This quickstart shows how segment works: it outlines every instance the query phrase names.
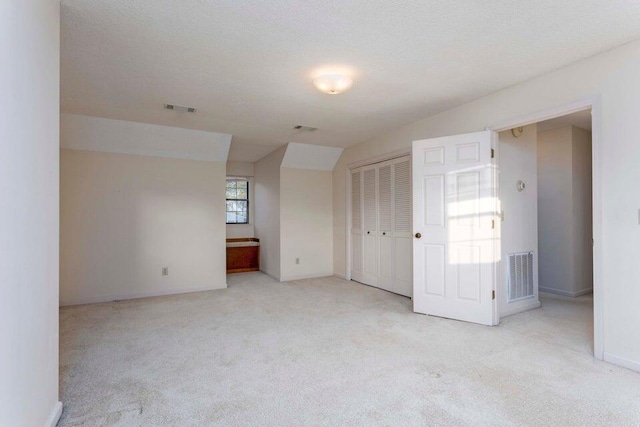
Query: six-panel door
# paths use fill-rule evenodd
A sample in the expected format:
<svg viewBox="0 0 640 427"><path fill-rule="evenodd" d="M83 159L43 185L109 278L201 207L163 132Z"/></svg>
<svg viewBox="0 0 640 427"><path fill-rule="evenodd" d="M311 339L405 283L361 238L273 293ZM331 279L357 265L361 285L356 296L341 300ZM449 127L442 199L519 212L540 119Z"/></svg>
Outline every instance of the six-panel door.
<svg viewBox="0 0 640 427"><path fill-rule="evenodd" d="M496 277L497 250L496 215L496 171L492 157L493 132L487 131L419 141L414 141L412 152L413 194L413 251L414 311L444 317L490 325L496 322L494 294Z"/></svg>

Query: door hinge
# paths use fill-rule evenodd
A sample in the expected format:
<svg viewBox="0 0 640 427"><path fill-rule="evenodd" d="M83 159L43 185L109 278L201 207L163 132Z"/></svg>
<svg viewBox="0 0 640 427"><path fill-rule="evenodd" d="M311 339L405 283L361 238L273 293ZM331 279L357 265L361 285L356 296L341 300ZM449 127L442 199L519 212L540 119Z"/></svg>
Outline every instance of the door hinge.
<svg viewBox="0 0 640 427"><path fill-rule="evenodd" d="M492 290L492 300L495 300L495 290Z"/></svg>
<svg viewBox="0 0 640 427"><path fill-rule="evenodd" d="M492 219L491 226L492 229L495 229L495 221L496 220Z"/></svg>
<svg viewBox="0 0 640 427"><path fill-rule="evenodd" d="M491 158L494 158L495 152L494 154L494 150L492 147L491 152Z"/></svg>

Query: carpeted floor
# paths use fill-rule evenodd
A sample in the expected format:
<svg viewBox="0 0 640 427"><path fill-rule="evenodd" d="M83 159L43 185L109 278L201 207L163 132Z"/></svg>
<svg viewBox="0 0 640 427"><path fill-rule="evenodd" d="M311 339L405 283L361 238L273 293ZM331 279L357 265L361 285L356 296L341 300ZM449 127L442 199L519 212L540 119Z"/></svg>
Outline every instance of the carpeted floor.
<svg viewBox="0 0 640 427"><path fill-rule="evenodd" d="M209 425L268 426L339 425L535 425L543 426L640 425L640 374L598 361L592 357L591 298L570 299L545 295L542 308L504 319L499 327L487 327L413 314L410 299L333 277L280 284L258 272L229 276L229 289L191 294L61 308L61 398L65 408L59 426L205 426Z"/></svg>

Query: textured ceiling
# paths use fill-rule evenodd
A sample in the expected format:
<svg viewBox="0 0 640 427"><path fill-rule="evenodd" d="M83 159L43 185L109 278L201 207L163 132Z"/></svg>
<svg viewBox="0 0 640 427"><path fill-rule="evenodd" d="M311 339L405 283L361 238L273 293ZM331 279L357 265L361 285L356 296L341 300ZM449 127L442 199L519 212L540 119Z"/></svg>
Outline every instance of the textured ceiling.
<svg viewBox="0 0 640 427"><path fill-rule="evenodd" d="M294 142L344 147L366 140L379 134L640 37L640 2L633 0L523 0L506 2L502 0L355 1L326 0L321 2L271 0L258 2L198 0L62 0L61 109L66 112L233 134L229 160L254 161L287 142ZM355 86L344 94L333 96L320 93L311 85L312 72L326 65L348 66ZM163 110L163 102L197 107L195 114ZM291 130L297 124L320 128L306 133Z"/></svg>

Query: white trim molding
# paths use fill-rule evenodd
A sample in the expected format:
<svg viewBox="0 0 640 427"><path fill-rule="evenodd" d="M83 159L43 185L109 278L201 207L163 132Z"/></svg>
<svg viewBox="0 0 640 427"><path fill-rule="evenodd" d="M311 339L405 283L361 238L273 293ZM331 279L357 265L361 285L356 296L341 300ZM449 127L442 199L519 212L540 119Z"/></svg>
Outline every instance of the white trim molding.
<svg viewBox="0 0 640 427"><path fill-rule="evenodd" d="M512 315L522 313L522 312L538 308L542 305L539 300L532 300L532 301L524 305L513 306L507 307L502 310L500 314L500 319Z"/></svg>
<svg viewBox="0 0 640 427"><path fill-rule="evenodd" d="M153 291L130 294L121 294L70 299L66 300L61 300L60 307L86 304L111 302L118 301L135 299L152 297L174 295L209 291L228 288L226 283L220 286L211 286L180 289L174 289L159 291Z"/></svg>
<svg viewBox="0 0 640 427"><path fill-rule="evenodd" d="M573 298L585 295L594 292L592 287L579 290L575 292L567 291L556 289L551 288L539 287L539 291L541 292L559 295Z"/></svg>
<svg viewBox="0 0 640 427"><path fill-rule="evenodd" d="M638 372L640 372L640 361L635 361L625 358L621 357L605 352L603 360L606 362L616 365Z"/></svg>
<svg viewBox="0 0 640 427"><path fill-rule="evenodd" d="M303 275L285 276L280 279L280 282L286 282L299 280L312 279L330 277L334 276L333 272L325 272L323 273L307 274Z"/></svg>
<svg viewBox="0 0 640 427"><path fill-rule="evenodd" d="M63 406L62 402L58 401L55 405L49 417L45 423L44 427L55 427L59 421L62 414Z"/></svg>

